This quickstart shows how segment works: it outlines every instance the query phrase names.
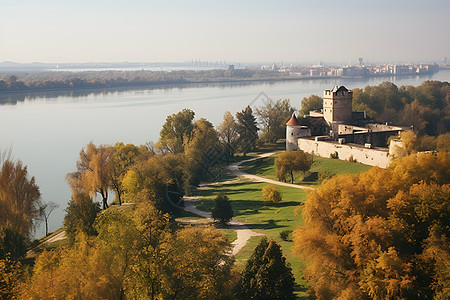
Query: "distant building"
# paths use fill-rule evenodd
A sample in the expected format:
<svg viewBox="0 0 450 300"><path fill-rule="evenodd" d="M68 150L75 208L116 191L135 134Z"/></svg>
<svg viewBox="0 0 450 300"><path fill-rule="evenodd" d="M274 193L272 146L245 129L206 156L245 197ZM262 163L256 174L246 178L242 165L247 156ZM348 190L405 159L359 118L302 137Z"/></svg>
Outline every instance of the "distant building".
<svg viewBox="0 0 450 300"><path fill-rule="evenodd" d="M354 159L362 163L381 167L385 167L390 163L391 155L387 146L387 141L389 137L398 135L405 128L383 124L374 123L372 119L366 117L365 112L352 111L352 91L342 86L335 86L333 89L324 91L323 102L323 109L320 111L312 111L309 115L302 118L297 118L294 113L286 125L286 150L289 151L300 149L323 157L328 157L337 153L339 158L347 160Z"/></svg>

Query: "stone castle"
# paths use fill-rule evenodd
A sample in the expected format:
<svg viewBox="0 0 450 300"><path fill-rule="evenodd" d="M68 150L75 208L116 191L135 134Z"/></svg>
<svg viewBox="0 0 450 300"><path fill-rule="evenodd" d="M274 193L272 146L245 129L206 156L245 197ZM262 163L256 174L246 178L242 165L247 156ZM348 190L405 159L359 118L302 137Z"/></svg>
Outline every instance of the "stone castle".
<svg viewBox="0 0 450 300"><path fill-rule="evenodd" d="M395 147L399 142L391 142L390 148L387 148L387 141L389 137L398 135L405 128L383 124L379 124L367 117L365 112L352 111L352 91L342 86L335 86L332 90L324 90L323 103L323 109L319 111L312 111L302 118L297 118L294 113L292 117L286 124L286 151L299 149L323 157L333 156L343 160L355 160L361 163L384 168L389 165Z"/></svg>

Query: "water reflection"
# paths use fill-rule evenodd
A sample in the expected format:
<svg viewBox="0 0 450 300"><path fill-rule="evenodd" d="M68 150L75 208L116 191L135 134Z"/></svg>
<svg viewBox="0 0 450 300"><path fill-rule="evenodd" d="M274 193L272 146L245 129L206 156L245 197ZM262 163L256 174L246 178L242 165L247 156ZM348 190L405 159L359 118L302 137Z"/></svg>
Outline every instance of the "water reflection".
<svg viewBox="0 0 450 300"><path fill-rule="evenodd" d="M14 105L28 101L35 101L45 99L45 102L56 102L50 100L61 98L71 98L74 100L78 98L85 98L93 96L113 96L129 95L130 93L143 95L150 94L156 90L169 91L173 90L180 91L187 88L203 88L208 87L222 89L227 89L240 88L250 86L272 86L290 81L303 86L320 86L347 85L353 89L355 84L358 87L364 87L368 85L376 85L384 81L399 83L398 86L405 84L414 84L428 80L433 80L437 73L432 75L411 76L395 77L397 76L381 77L359 78L334 78L304 79L257 81L218 82L161 85L162 84L151 86L133 86L118 88L87 89L65 90L18 92L12 92L0 93L0 105ZM321 90L316 92L320 94Z"/></svg>

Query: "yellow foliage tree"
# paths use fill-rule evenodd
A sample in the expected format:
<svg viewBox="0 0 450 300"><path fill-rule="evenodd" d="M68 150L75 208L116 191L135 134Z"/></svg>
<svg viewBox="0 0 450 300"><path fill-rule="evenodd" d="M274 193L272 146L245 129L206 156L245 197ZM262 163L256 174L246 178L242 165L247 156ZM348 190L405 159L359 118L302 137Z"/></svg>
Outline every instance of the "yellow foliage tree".
<svg viewBox="0 0 450 300"><path fill-rule="evenodd" d="M442 257L450 257L450 241L448 233L450 214L449 153L434 154L429 153L410 156L396 161L387 169L373 168L359 175L341 175L327 181L318 189L310 193L303 209L304 225L294 231L294 249L308 264L305 274L312 287L312 294L320 298L336 298L343 297L385 299L407 298L416 295L431 297L443 294L449 290L444 283L448 278L447 268L436 254Z"/></svg>
<svg viewBox="0 0 450 300"><path fill-rule="evenodd" d="M280 190L273 186L267 185L262 188L263 201L264 200L265 202L280 203L282 200L282 196Z"/></svg>

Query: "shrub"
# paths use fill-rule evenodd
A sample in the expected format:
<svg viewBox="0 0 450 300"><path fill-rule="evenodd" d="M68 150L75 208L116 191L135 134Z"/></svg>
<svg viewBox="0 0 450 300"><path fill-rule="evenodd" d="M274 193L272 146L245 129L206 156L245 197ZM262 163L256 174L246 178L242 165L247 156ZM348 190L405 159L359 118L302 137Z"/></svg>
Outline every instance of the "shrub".
<svg viewBox="0 0 450 300"><path fill-rule="evenodd" d="M228 197L225 194L221 193L215 199L215 206L212 211L212 215L213 219L224 225L230 221L232 219L233 215L231 204Z"/></svg>
<svg viewBox="0 0 450 300"><path fill-rule="evenodd" d="M281 231L279 235L280 235L280 238L284 241L288 241L286 242L292 241L289 236L292 232L292 230L285 230Z"/></svg>
<svg viewBox="0 0 450 300"><path fill-rule="evenodd" d="M277 188L276 187L267 185L262 188L263 201L268 202L278 203L282 201L282 198L280 190Z"/></svg>
<svg viewBox="0 0 450 300"><path fill-rule="evenodd" d="M330 154L330 158L335 159L339 159L339 156L337 151L333 152L335 153Z"/></svg>

